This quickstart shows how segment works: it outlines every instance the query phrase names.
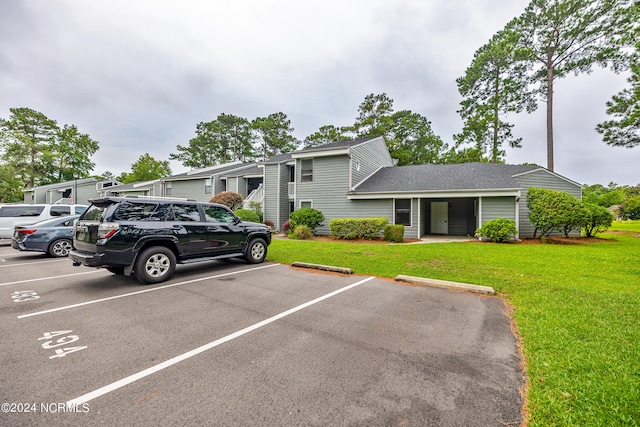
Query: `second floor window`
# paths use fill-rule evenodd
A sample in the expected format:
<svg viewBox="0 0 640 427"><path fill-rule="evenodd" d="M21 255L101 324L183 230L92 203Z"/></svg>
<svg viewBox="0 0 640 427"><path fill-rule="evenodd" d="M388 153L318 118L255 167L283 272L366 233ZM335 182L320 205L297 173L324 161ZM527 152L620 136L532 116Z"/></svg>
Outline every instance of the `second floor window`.
<svg viewBox="0 0 640 427"><path fill-rule="evenodd" d="M301 182L309 182L313 181L313 159L302 159L301 162Z"/></svg>

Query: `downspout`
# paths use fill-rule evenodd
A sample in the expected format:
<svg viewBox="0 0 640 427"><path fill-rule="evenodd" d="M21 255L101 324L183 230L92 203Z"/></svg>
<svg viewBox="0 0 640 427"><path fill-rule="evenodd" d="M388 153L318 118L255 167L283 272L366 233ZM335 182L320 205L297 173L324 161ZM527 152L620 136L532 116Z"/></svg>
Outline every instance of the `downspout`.
<svg viewBox="0 0 640 427"><path fill-rule="evenodd" d="M482 227L482 214L483 210L482 203L482 196L479 196L478 199L478 225L477 227L478 229Z"/></svg>
<svg viewBox="0 0 640 427"><path fill-rule="evenodd" d="M519 202L521 197L521 193L519 190L518 193L516 197L515 198L515 216L516 228L517 232L515 238L516 240L520 240L519 236L520 224L520 215Z"/></svg>

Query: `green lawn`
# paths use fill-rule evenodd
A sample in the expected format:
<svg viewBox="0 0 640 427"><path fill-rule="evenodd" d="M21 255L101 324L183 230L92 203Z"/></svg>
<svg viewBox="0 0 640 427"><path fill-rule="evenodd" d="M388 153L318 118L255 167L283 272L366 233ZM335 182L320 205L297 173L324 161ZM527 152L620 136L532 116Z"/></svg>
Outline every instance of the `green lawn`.
<svg viewBox="0 0 640 427"><path fill-rule="evenodd" d="M631 234L607 233L600 235L609 241L589 245L461 243L405 245L359 244L286 240L275 240L269 248L269 260L287 264L298 261L349 267L359 274L393 277L402 274L464 282L492 287L514 307L513 317L522 341L528 379L526 412L530 426L623 426L640 425L640 237ZM640 221L613 224L612 229L640 232Z"/></svg>

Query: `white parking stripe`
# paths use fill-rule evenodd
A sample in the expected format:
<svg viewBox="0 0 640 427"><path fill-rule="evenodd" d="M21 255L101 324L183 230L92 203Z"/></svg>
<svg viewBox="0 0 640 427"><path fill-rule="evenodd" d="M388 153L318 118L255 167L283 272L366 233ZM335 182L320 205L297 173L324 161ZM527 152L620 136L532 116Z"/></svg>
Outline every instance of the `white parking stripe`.
<svg viewBox="0 0 640 427"><path fill-rule="evenodd" d="M146 369L130 376L66 402L67 407L72 408L87 402L125 386L152 374L218 346L294 313L324 300L374 279L376 277L369 277L356 283L347 286L276 315L267 319L207 344Z"/></svg>
<svg viewBox="0 0 640 427"><path fill-rule="evenodd" d="M271 264L249 269L200 278L177 283L144 290L110 297L99 299L62 307L22 315L17 317L20 319L70 309L83 306L121 298L137 295L145 293L178 286L221 277L254 271L266 268L268 268L280 265L281 264Z"/></svg>
<svg viewBox="0 0 640 427"><path fill-rule="evenodd" d="M28 263L12 264L4 265L0 265L0 268L13 267L20 267L20 266L24 267L28 264L30 266L36 264L46 263L59 262L69 262L69 260L67 259L59 259L57 260L34 261L30 261Z"/></svg>
<svg viewBox="0 0 640 427"><path fill-rule="evenodd" d="M0 283L0 286L5 286L17 284L33 282L40 281L56 279L67 277L82 275L87 274L93 274L102 271L98 270L91 271L64 275L44 277L42 278L28 279L19 281Z"/></svg>

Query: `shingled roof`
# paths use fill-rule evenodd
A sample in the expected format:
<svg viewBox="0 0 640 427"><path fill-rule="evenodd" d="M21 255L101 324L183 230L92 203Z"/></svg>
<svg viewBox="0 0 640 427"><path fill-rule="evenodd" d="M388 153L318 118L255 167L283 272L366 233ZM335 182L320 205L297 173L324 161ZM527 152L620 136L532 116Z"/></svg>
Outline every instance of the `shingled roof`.
<svg viewBox="0 0 640 427"><path fill-rule="evenodd" d="M514 189L520 187L512 176L541 168L537 166L510 165L487 163L464 163L462 164L431 164L407 166L386 167L379 170L356 187L350 194L401 192L459 191L464 190L481 190Z"/></svg>

